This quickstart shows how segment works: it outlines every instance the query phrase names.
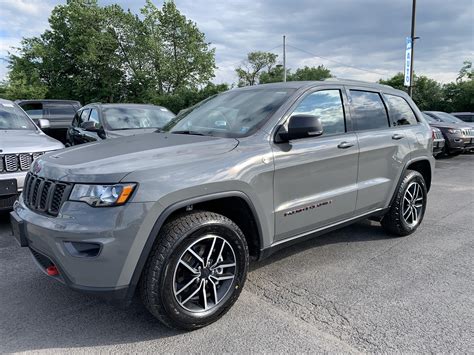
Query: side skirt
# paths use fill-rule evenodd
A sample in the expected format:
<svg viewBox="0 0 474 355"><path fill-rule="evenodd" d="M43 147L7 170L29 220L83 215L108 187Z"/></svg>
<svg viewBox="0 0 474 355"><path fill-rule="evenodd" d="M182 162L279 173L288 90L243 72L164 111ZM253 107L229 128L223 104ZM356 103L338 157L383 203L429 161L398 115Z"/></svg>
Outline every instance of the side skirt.
<svg viewBox="0 0 474 355"><path fill-rule="evenodd" d="M291 245L305 241L322 235L327 233L347 226L362 220L375 218L383 216L387 212L389 208L380 208L373 211L342 221L331 224L311 231L305 232L289 238L274 243L269 247L260 251L260 255L259 260L263 260L279 250L287 247Z"/></svg>

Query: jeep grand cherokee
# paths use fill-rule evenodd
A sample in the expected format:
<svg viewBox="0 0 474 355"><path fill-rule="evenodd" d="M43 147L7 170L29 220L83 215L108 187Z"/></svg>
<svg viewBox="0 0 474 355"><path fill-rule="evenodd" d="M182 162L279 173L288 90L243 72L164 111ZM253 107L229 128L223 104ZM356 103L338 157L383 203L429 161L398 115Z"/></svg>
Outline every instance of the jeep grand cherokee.
<svg viewBox="0 0 474 355"><path fill-rule="evenodd" d="M245 283L250 258L264 258L277 249L365 218L378 219L389 235L402 236L411 234L420 226L425 212L434 164L431 129L411 99L403 92L381 85L349 81L279 83L235 89L210 98L178 115L162 131L84 145L45 155L36 161L27 177L24 190L11 215L14 234L21 245L29 248L39 265L46 273L75 289L129 301L138 287L144 303L152 314L169 326L186 329L202 327L220 318L236 301Z"/></svg>

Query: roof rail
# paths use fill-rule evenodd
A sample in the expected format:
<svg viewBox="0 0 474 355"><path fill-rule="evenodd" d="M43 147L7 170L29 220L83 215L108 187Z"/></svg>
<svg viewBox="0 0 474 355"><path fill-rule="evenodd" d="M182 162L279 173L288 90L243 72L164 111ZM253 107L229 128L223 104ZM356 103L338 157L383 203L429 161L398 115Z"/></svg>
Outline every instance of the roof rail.
<svg viewBox="0 0 474 355"><path fill-rule="evenodd" d="M330 77L332 78L325 78L324 81L341 81L355 83L368 84L375 85L373 84L377 85L393 89L394 88L389 85L383 84L376 82L371 82L359 80L349 79L345 79L334 77Z"/></svg>

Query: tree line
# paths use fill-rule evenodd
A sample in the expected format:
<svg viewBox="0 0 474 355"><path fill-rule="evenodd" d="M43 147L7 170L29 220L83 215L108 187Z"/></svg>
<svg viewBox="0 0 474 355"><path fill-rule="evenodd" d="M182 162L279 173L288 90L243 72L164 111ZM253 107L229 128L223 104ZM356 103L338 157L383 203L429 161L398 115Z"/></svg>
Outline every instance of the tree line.
<svg viewBox="0 0 474 355"><path fill-rule="evenodd" d="M215 51L194 22L186 18L178 9L173 1L165 1L160 8L148 0L140 10L140 15L125 10L118 5L99 6L97 0L69 0L67 4L55 6L49 18L50 28L37 37L23 39L15 54L9 54L9 70L7 80L0 84L0 96L8 99L46 98L79 100L84 104L92 102L126 102L159 104L177 112L215 94L232 88L234 84L215 84L211 82L216 68ZM456 111L474 111L474 81L470 62L466 62L456 82L444 85L424 76L415 76L414 99L421 109ZM240 66L236 68L237 87L283 81L283 67L277 63L278 57L275 53L256 51L248 54ZM321 80L332 77L330 69L321 66L287 69L286 75L287 81L302 80ZM391 78L380 82L403 90L403 74L399 73Z"/></svg>

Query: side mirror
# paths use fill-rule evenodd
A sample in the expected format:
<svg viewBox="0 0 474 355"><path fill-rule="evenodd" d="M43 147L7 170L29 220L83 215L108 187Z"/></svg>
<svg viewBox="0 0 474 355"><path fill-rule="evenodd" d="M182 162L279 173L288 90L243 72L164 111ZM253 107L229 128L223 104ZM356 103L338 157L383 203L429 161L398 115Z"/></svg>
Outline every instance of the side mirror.
<svg viewBox="0 0 474 355"><path fill-rule="evenodd" d="M99 131L99 128L96 127L95 122L91 121L86 121L81 124L81 128L85 130L86 131L92 132L96 132Z"/></svg>
<svg viewBox="0 0 474 355"><path fill-rule="evenodd" d="M51 127L50 122L48 119L43 119L41 118L37 120L37 122L38 126L42 129L46 129Z"/></svg>
<svg viewBox="0 0 474 355"><path fill-rule="evenodd" d="M291 140L298 139L314 137L319 136L323 134L323 129L321 121L318 116L303 114L297 114L290 117L287 130L282 126L279 131L277 135L278 139L277 143L282 142L287 142Z"/></svg>

